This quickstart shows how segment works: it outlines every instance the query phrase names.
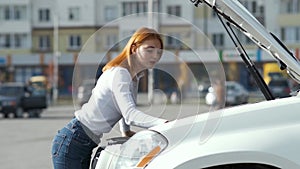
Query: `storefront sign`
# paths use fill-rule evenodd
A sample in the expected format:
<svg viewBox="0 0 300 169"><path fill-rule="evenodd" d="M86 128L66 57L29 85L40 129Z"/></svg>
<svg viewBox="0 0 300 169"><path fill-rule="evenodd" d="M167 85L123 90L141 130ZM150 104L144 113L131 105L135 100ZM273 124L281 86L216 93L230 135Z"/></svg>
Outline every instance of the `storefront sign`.
<svg viewBox="0 0 300 169"><path fill-rule="evenodd" d="M238 62L242 62L242 59L238 52L235 50L224 50L223 53L223 61L226 62L230 62L234 61ZM256 61L256 50L248 50L246 51L251 60Z"/></svg>

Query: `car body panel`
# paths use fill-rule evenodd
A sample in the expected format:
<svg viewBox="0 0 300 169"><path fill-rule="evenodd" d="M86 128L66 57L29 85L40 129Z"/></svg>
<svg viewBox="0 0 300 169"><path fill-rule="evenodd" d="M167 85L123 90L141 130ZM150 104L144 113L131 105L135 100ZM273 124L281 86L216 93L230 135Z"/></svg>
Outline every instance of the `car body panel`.
<svg viewBox="0 0 300 169"><path fill-rule="evenodd" d="M203 113L199 115L177 120L161 125L153 127L149 129L162 134L168 141L168 147L150 162L145 168L150 169L164 168L193 169L205 168L227 164L247 163L264 164L284 169L300 169L300 160L299 158L300 146L290 146L293 145L299 145L300 139L299 130L300 132L300 114L296 111L300 109L300 93L296 96L263 102L232 107L212 112ZM115 168L116 161L120 152L120 146L108 146L100 159L106 159L99 162L107 168Z"/></svg>
<svg viewBox="0 0 300 169"><path fill-rule="evenodd" d="M270 101L266 101L258 103L238 106L204 114L197 116L175 121L165 125L150 128L162 134L169 140L169 147L151 162L147 168L183 168L187 167L192 168L202 168L224 164L241 163L256 163L267 164L283 168L295 169L300 167L300 161L299 157L300 147L292 147L289 145L298 145L300 138L299 132L300 126L300 114L295 112L300 109L300 96ZM207 137L204 131L206 125L214 121L219 121L211 135ZM183 135L182 129L189 132L180 139L174 139L178 133ZM217 116L210 119L210 113L222 114L221 116ZM172 158L172 163L167 163L164 161L170 161ZM188 131L187 126L192 128ZM195 122L191 125L191 121Z"/></svg>

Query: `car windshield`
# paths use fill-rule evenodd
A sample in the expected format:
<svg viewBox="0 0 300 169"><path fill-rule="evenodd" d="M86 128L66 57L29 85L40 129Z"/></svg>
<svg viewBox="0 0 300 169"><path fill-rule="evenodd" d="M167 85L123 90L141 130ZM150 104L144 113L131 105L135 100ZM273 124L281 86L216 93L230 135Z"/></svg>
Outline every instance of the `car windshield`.
<svg viewBox="0 0 300 169"><path fill-rule="evenodd" d="M282 87L288 86L288 82L285 80L271 80L269 84L269 86L284 86Z"/></svg>
<svg viewBox="0 0 300 169"><path fill-rule="evenodd" d="M0 95L5 96L13 96L20 95L22 93L22 89L21 87L5 86L1 86L0 89Z"/></svg>
<svg viewBox="0 0 300 169"><path fill-rule="evenodd" d="M273 73L268 73L268 75L269 75L271 79L278 79L283 77L282 73L276 72L271 72Z"/></svg>

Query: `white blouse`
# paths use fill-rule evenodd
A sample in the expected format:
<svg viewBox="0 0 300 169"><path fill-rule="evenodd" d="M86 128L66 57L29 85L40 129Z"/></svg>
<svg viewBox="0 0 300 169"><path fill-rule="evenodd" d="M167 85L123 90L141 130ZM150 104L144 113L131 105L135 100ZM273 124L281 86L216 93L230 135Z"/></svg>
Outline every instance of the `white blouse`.
<svg viewBox="0 0 300 169"><path fill-rule="evenodd" d="M136 108L136 99L138 87L138 81L133 81L129 72L126 68L118 67L113 67L102 74L98 80L95 87L92 91L92 95L87 103L83 105L81 109L76 111L75 114L76 118L86 127L97 136L101 137L103 133L108 133L119 120L122 118L124 119L120 121L120 129L123 131L129 131L129 126L127 125L132 125L144 128L147 128L167 122L166 120L148 115L144 113Z"/></svg>

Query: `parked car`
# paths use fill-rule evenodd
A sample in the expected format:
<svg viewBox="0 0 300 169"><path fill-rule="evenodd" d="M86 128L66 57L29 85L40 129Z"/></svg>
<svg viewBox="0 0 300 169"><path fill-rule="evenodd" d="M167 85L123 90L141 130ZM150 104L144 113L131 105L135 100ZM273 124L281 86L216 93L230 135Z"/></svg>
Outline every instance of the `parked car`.
<svg viewBox="0 0 300 169"><path fill-rule="evenodd" d="M226 81L225 84L226 89L226 93L225 104L228 105L236 105L248 103L249 95L249 93L242 85L237 82L233 81ZM211 105L213 105L216 101L216 94L213 88L214 87L210 87L207 94L206 93L205 101L206 99L206 104Z"/></svg>
<svg viewBox="0 0 300 169"><path fill-rule="evenodd" d="M300 169L300 160L299 156L300 148L300 137L299 133L300 129L300 91L296 96L277 99L272 98L266 89L267 85L263 84L257 83L267 100L256 103L242 105L205 113L173 121L139 132L122 144L117 144L108 146L101 152L95 169L107 168L120 169L156 169L160 168L169 169L173 168L180 169ZM196 7L200 4L208 5L216 12L217 16L220 20L224 19L228 24L222 22L224 27L235 26L258 45L276 59L280 60L289 71L291 77L300 84L300 63L289 51L280 40L266 30L247 9L240 4L238 0L190 0ZM258 82L264 82L259 73L252 68L251 65L246 68L252 69L251 73L257 75L255 79ZM242 50L237 50L242 57L244 53ZM242 60L249 63L247 59Z"/></svg>
<svg viewBox="0 0 300 169"><path fill-rule="evenodd" d="M87 80L83 80L82 84L78 87L77 100L79 106L81 106L88 101L92 93L92 89L94 88L95 84L95 79L85 79Z"/></svg>
<svg viewBox="0 0 300 169"><path fill-rule="evenodd" d="M289 97L291 92L290 86L288 80L285 78L280 78L278 79L272 79L269 83L268 85L274 97L278 98Z"/></svg>
<svg viewBox="0 0 300 169"><path fill-rule="evenodd" d="M9 113L13 113L14 117L17 118L23 116L23 110L21 104L22 97L25 95L24 88L25 86L22 84L15 84L9 83L11 84L1 84L0 89L0 100L1 106L0 112L5 115L4 116L6 119L9 115Z"/></svg>
<svg viewBox="0 0 300 169"><path fill-rule="evenodd" d="M5 83L0 85L0 112L5 115L4 116L5 118L9 117L10 112L11 113L13 114L15 118L19 118L23 116L25 112L29 113L30 118L31 117L39 117L42 112L43 109L47 108L47 102L45 92L43 92L39 90L38 91L22 83Z"/></svg>

